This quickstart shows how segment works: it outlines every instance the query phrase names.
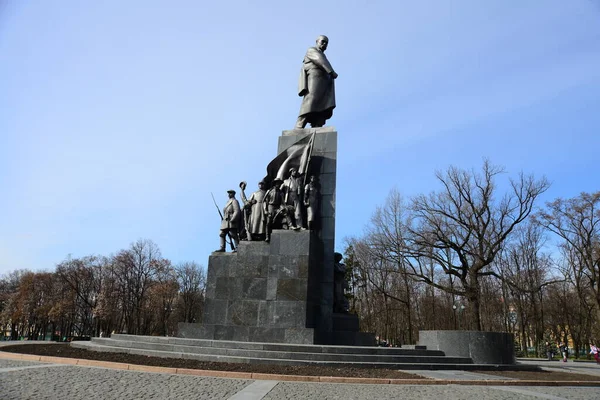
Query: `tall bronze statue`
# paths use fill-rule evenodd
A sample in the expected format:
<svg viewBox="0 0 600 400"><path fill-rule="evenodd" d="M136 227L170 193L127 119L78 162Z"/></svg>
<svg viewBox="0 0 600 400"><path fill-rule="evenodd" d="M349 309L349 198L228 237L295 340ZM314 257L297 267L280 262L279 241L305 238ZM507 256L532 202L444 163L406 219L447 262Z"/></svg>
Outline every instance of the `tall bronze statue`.
<svg viewBox="0 0 600 400"><path fill-rule="evenodd" d="M315 47L311 47L307 50L300 73L298 93L303 99L295 129L304 129L308 122L313 127L322 127L325 123L333 114L333 110L336 106L335 101L335 94L334 81L338 76L332 67L324 53L327 48L329 40L326 36L322 35L317 38Z"/></svg>

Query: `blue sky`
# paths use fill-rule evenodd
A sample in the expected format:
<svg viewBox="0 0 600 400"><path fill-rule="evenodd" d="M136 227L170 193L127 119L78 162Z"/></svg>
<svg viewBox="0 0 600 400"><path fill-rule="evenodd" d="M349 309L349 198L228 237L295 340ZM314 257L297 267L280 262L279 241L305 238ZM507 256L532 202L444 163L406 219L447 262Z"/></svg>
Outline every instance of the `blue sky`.
<svg viewBox="0 0 600 400"><path fill-rule="evenodd" d="M522 171L547 177L553 184L541 201L600 190L597 170L600 159L600 0L341 1L337 2L238 1L222 2L182 1L2 1L0 5L0 275L16 269L51 270L68 255L110 254L141 238L153 239L172 262L195 261L206 266L210 252L218 247L219 218L210 195L212 190L221 208L227 199L225 191L246 179L251 193L275 154L280 131L292 128L301 102L296 93L298 69L305 52L320 33L331 38L327 54L339 77L336 83L337 108L328 124L338 128L338 161L336 247L343 251L343 237L360 234L376 207L394 187L407 197L440 189L433 174L448 167L479 168L484 157L504 166L511 177Z"/></svg>

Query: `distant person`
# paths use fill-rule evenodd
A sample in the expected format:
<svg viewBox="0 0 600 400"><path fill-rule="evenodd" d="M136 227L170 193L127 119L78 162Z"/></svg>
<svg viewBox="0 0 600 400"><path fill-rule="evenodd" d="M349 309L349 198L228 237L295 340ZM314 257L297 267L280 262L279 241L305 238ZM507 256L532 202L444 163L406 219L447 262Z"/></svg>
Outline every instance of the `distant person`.
<svg viewBox="0 0 600 400"><path fill-rule="evenodd" d="M562 362L567 362L568 358L568 344L561 342L559 348L561 352L561 354L563 358Z"/></svg>
<svg viewBox="0 0 600 400"><path fill-rule="evenodd" d="M551 343L548 341L546 341L545 344L547 359L548 361L552 361L553 357L553 351Z"/></svg>
<svg viewBox="0 0 600 400"><path fill-rule="evenodd" d="M594 344L590 344L590 354L592 354L596 361L596 363L600 364L600 359L599 350Z"/></svg>

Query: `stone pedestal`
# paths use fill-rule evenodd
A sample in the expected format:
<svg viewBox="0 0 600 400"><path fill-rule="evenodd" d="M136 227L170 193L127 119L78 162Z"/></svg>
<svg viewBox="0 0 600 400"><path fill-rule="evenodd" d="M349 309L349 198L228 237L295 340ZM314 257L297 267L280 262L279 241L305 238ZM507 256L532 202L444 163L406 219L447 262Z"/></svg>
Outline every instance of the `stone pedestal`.
<svg viewBox="0 0 600 400"><path fill-rule="evenodd" d="M213 253L209 259L206 299L202 325L192 324L179 324L179 336L189 338L261 342L313 344L315 340L314 334L315 322L315 297L310 294L315 291L311 272L319 270L319 242L315 234L307 231L274 230L270 243L260 242L240 242L237 253Z"/></svg>
<svg viewBox="0 0 600 400"><path fill-rule="evenodd" d="M307 175L319 175L321 187L321 198L318 230L308 231L274 230L270 242L241 242L237 253L214 253L209 257L206 299L203 324L180 323L178 336L188 338L281 343L375 345L374 335L358 332L358 318L354 316L333 314L333 300L335 224L337 133L333 127L320 128L284 131L278 142L278 154L309 134L316 133Z"/></svg>
<svg viewBox="0 0 600 400"><path fill-rule="evenodd" d="M512 334L504 332L459 331L419 331L419 339L418 344L425 346L430 350L442 350L448 356L469 357L477 364L515 364L514 339Z"/></svg>
<svg viewBox="0 0 600 400"><path fill-rule="evenodd" d="M330 333L333 329L332 323L333 305L333 275L335 243L335 215L336 193L337 145L337 133L333 127L316 128L284 131L279 138L278 149L278 154L300 139L315 132L315 140L308 175L318 175L320 179L321 189L320 226L318 233L318 238L322 246L322 256L320 272L318 279L319 289L319 306L317 323L321 331Z"/></svg>

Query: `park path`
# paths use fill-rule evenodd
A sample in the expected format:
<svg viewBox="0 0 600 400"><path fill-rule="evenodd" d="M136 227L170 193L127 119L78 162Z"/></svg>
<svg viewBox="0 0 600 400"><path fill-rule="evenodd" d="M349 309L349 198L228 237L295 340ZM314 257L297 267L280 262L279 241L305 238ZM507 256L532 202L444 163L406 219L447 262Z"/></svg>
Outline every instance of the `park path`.
<svg viewBox="0 0 600 400"><path fill-rule="evenodd" d="M599 399L600 388L579 386L558 387L548 386L515 386L507 385L508 378L498 377L463 371L417 371L421 376L434 378L433 384L371 384L349 383L295 382L272 379L248 379L202 376L157 372L151 372L142 366L137 370L116 369L112 364L104 363L108 367L85 365L64 364L63 360L54 358L55 363L18 359L25 357L17 354L0 353L0 399L7 400L68 398L73 400L84 399L232 399L236 400L281 399L397 399L402 398L421 399L442 398L451 399L455 398L479 400L486 399ZM538 363L546 368L568 372L600 375L600 367L592 364L578 363L545 363L541 361L525 361L532 363ZM488 381L485 385L471 383L484 380ZM461 382L467 384L446 384L450 381ZM489 379L495 378L500 379L495 383Z"/></svg>

